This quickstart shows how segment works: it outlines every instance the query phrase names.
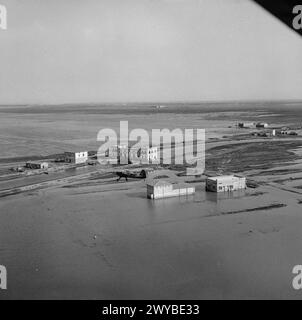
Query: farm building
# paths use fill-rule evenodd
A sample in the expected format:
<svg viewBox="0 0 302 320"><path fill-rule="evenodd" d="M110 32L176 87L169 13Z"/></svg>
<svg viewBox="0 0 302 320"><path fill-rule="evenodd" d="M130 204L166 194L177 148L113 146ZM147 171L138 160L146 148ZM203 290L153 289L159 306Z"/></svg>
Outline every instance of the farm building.
<svg viewBox="0 0 302 320"><path fill-rule="evenodd" d="M86 151L82 151L84 152L65 152L64 155L65 162L69 163L80 164L85 163L88 159L88 152Z"/></svg>
<svg viewBox="0 0 302 320"><path fill-rule="evenodd" d="M48 164L47 162L37 161L31 161L26 163L25 167L29 169L48 169Z"/></svg>
<svg viewBox="0 0 302 320"><path fill-rule="evenodd" d="M129 146L123 145L114 145L116 146L111 146L109 150L108 157L112 159L116 159L117 163L123 163L127 164L130 160L131 163L148 163L156 161L158 158L158 151L157 147L153 147L145 146L134 148Z"/></svg>
<svg viewBox="0 0 302 320"><path fill-rule="evenodd" d="M236 175L228 175L230 176L226 176L208 177L206 180L206 189L207 191L216 192L225 192L234 191L247 188L246 187L246 179L247 178Z"/></svg>
<svg viewBox="0 0 302 320"><path fill-rule="evenodd" d="M151 179L147 181L147 197L150 199L158 199L170 197L174 197L178 196L194 194L195 192L195 187L188 184L187 183L177 182L174 183L167 180L157 179L159 180L153 179L155 180Z"/></svg>
<svg viewBox="0 0 302 320"><path fill-rule="evenodd" d="M169 170L158 170L153 172L149 173L146 183L147 187L147 197L151 199L157 199L171 197L186 195L195 194L195 187L187 183L180 181L178 176L173 172Z"/></svg>
<svg viewBox="0 0 302 320"><path fill-rule="evenodd" d="M256 126L258 128L267 128L268 127L268 123L257 123Z"/></svg>
<svg viewBox="0 0 302 320"><path fill-rule="evenodd" d="M143 146L142 147L134 148L133 150L133 148L129 150L129 158L132 163L135 162L149 163L154 162L158 160L158 151L157 147L153 147Z"/></svg>
<svg viewBox="0 0 302 320"><path fill-rule="evenodd" d="M255 128L256 126L257 125L253 122L242 122L238 124L238 127L241 128Z"/></svg>

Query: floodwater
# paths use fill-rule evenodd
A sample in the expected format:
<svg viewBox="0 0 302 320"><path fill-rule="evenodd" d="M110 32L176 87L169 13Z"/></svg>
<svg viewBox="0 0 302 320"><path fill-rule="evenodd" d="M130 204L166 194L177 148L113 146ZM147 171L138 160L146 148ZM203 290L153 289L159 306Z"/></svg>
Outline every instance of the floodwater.
<svg viewBox="0 0 302 320"><path fill-rule="evenodd" d="M280 190L266 188L236 194L231 196L204 193L202 185L194 196L153 201L146 199L143 181L119 184L120 190L108 191L108 186L48 189L3 199L0 203L0 245L1 263L8 268L8 290L1 294L0 298L43 299L190 299L216 298L220 299L271 298L301 298L301 294L292 289L292 267L302 262L302 224L301 207L293 196L283 197ZM236 214L226 214L234 210L259 207L281 202L288 206L283 208ZM252 194L261 191L263 195Z"/></svg>
<svg viewBox="0 0 302 320"><path fill-rule="evenodd" d="M0 299L244 299L302 299L302 293L293 289L292 284L293 277L292 270L295 265L302 264L302 219L301 210L302 190L295 193L270 185L228 195L205 194L203 183L196 184L197 191L194 196L167 199L155 201L146 199L144 180L109 184L97 184L93 186L83 186L57 187L25 193L0 199L0 265L6 265L8 272L8 291L0 291ZM150 129L154 122L159 127L170 127L172 116L175 127L205 127L212 135L230 133L235 120L256 115L251 111L230 111L222 116L219 112L215 115L193 112L174 115L168 112L162 114L150 113L147 118L145 113L118 114L87 113L67 112L42 112L36 109L29 109L29 113L0 112L1 158L5 157L54 153L76 145L84 146L89 142L92 150L96 142L91 142L98 129L105 127L118 126L118 121L128 119L132 125ZM266 116L277 122L281 110L270 111L257 111L263 122ZM279 208L269 209L271 205L285 205Z"/></svg>

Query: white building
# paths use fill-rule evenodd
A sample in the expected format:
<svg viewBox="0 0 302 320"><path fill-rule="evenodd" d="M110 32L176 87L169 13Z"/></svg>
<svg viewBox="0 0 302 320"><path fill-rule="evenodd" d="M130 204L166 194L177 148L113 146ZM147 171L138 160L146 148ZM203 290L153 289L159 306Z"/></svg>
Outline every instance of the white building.
<svg viewBox="0 0 302 320"><path fill-rule="evenodd" d="M182 182L177 175L173 172L169 170L156 170L156 171L149 173L148 177L146 181L147 189L147 197L151 199L157 199L171 197L186 195L195 194L195 187L187 183Z"/></svg>
<svg viewBox="0 0 302 320"><path fill-rule="evenodd" d="M108 157L112 159L116 159L117 163L124 163L126 164L130 162L133 163L144 163L148 164L149 163L156 162L158 159L158 148L156 147L143 146L135 148L129 146L121 145L114 145L116 146L111 146L108 153Z"/></svg>
<svg viewBox="0 0 302 320"><path fill-rule="evenodd" d="M167 180L164 180L160 179L156 180L151 179L147 181L147 197L150 199L158 199L172 197L187 195L194 194L195 192L195 187L190 185L186 183L178 182L173 183Z"/></svg>
<svg viewBox="0 0 302 320"><path fill-rule="evenodd" d="M80 152L65 152L64 155L65 162L69 163L80 164L85 163L88 159L88 153L87 151L84 151Z"/></svg>
<svg viewBox="0 0 302 320"><path fill-rule="evenodd" d="M234 191L242 189L246 189L246 179L247 178L236 175L228 175L230 176L226 176L208 177L206 180L206 189L207 191L216 192L227 192Z"/></svg>
<svg viewBox="0 0 302 320"><path fill-rule="evenodd" d="M30 161L26 163L25 167L29 169L48 169L48 162L38 161Z"/></svg>
<svg viewBox="0 0 302 320"><path fill-rule="evenodd" d="M256 126L258 128L267 128L268 127L268 123L257 123Z"/></svg>
<svg viewBox="0 0 302 320"><path fill-rule="evenodd" d="M238 123L238 127L241 128L255 128L256 126L257 125L253 122L240 122L242 123Z"/></svg>
<svg viewBox="0 0 302 320"><path fill-rule="evenodd" d="M138 158L141 162L150 163L154 162L158 160L158 151L157 147L153 147L144 146L140 148L139 148L137 152L137 156Z"/></svg>

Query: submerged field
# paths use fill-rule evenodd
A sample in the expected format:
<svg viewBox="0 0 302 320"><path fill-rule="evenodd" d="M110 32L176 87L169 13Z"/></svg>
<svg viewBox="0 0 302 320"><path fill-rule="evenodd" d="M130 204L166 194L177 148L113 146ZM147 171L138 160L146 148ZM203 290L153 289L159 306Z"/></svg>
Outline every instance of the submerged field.
<svg viewBox="0 0 302 320"><path fill-rule="evenodd" d="M9 288L0 298L43 299L61 299L68 298L89 299L192 299L215 298L221 299L270 298L301 298L301 294L291 288L293 265L302 264L302 218L301 213L302 203L301 138L263 139L251 140L244 137L238 142L238 136L244 134L234 127L235 122L251 119L268 122L275 126L299 126L301 116L299 106L259 105L220 105L195 106L171 105L159 111L150 106L131 106L128 112L120 106L98 108L92 105L85 111L78 106L51 107L17 107L10 109L0 108L1 165L16 161L22 157L56 154L70 148L87 148L94 151L97 146L96 135L98 130L105 127L118 128L120 120L129 120L129 127L141 127L150 131L154 125L159 128L205 128L207 135L206 169L210 171L244 173L257 187L245 191L219 195L204 192L204 179L198 178L194 184L197 190L194 196L153 201L147 200L144 180L117 181L113 174L98 172L79 176L45 188L0 198L0 263L7 266L9 274ZM26 181L40 179L35 177L9 181L10 186ZM0 181L0 189L5 187L6 182Z"/></svg>

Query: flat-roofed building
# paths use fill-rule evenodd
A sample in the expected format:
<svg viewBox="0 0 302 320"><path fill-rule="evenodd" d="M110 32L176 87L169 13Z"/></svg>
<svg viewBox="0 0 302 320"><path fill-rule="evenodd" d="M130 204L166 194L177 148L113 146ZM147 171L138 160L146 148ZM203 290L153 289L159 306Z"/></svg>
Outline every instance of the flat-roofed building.
<svg viewBox="0 0 302 320"><path fill-rule="evenodd" d="M109 148L108 157L112 159L115 159L117 163L122 163L126 164L131 162L132 163L146 163L146 164L157 161L158 157L158 148L156 147L142 146L135 147L131 147L126 145L114 145Z"/></svg>
<svg viewBox="0 0 302 320"><path fill-rule="evenodd" d="M30 161L26 163L25 167L29 169L48 169L48 166L49 168L48 162L40 161Z"/></svg>
<svg viewBox="0 0 302 320"><path fill-rule="evenodd" d="M206 180L206 189L207 191L216 192L227 192L234 191L242 189L246 189L246 178L238 175L223 175L225 176L208 177Z"/></svg>
<svg viewBox="0 0 302 320"><path fill-rule="evenodd" d="M88 152L86 151L82 151L80 152L65 152L64 154L64 158L65 162L70 163L78 164L82 164L86 162L87 162L88 158Z"/></svg>
<svg viewBox="0 0 302 320"><path fill-rule="evenodd" d="M180 196L195 194L195 187L188 183L182 182L179 178L175 173L168 170L158 170L153 172L149 173L148 177L146 181L147 189L147 197L151 199L157 199Z"/></svg>
<svg viewBox="0 0 302 320"><path fill-rule="evenodd" d="M195 187L190 185L190 184L179 182L174 183L164 180L161 179L157 180L147 181L147 197L150 199L158 199L172 197L188 195L196 193L195 192Z"/></svg>
<svg viewBox="0 0 302 320"><path fill-rule="evenodd" d="M268 123L264 123L260 122L261 123L257 123L256 126L258 128L267 128L268 127Z"/></svg>
<svg viewBox="0 0 302 320"><path fill-rule="evenodd" d="M156 162L158 159L158 148L156 147L142 146L137 148L132 148L129 154L130 161L132 162L149 163Z"/></svg>
<svg viewBox="0 0 302 320"><path fill-rule="evenodd" d="M239 124L238 122L238 127L241 128L255 128L256 126L257 125L253 122L240 122Z"/></svg>

